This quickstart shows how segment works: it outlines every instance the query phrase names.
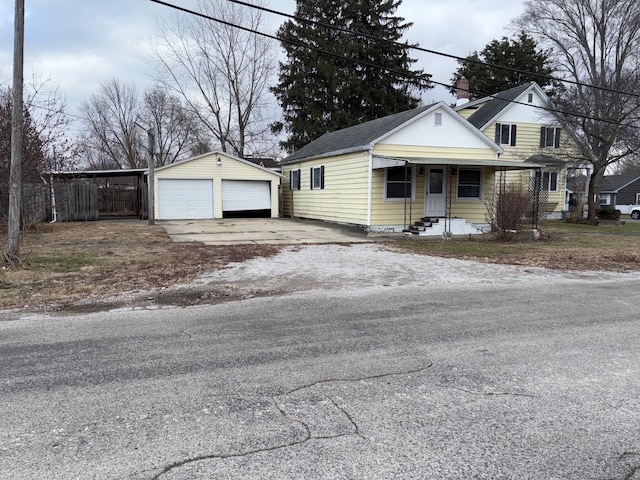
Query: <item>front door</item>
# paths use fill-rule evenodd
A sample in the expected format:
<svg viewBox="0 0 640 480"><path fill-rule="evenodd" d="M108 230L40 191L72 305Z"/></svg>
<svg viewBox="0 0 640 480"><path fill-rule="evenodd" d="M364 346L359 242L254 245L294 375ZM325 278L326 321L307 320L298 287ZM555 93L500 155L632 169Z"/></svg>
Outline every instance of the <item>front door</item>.
<svg viewBox="0 0 640 480"><path fill-rule="evenodd" d="M424 213L425 217L445 217L445 208L446 208L445 169L442 167L432 167L426 169Z"/></svg>

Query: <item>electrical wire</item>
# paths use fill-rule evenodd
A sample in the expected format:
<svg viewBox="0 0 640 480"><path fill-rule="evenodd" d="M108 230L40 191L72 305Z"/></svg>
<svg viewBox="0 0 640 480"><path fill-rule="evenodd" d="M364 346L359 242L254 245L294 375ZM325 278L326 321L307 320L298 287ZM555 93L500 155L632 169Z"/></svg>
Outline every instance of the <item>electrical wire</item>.
<svg viewBox="0 0 640 480"><path fill-rule="evenodd" d="M379 37L363 32L350 30L339 26L313 20L258 5L256 5L240 0L227 0L228 2L248 7L269 13L285 17L296 21L302 23L314 25L348 34L394 45L456 60L455 61L475 64L491 68L524 74L547 80L600 90L611 93L621 94L640 98L640 94L604 87L594 85L568 79L563 79L549 75L541 74L503 65L496 64L475 59L471 57L462 57L422 47L418 45L403 43Z"/></svg>
<svg viewBox="0 0 640 480"><path fill-rule="evenodd" d="M430 75L420 75L414 74L408 71L400 71L364 60L356 59L331 52L300 42L282 39L274 35L259 31L183 7L161 0L148 0L154 3L221 24L280 42L286 43L308 49L327 56L350 61L362 65L383 70L398 76L414 80L423 81L448 88L453 88L453 85L432 80ZM501 99L498 94L490 95L470 88L468 91L474 94L480 95L484 98L489 99L498 99L508 103L521 105L556 114L587 120L606 123L622 127L640 129L640 126L633 124L622 124L613 120L604 119L578 113L565 111L547 106L539 106L513 100Z"/></svg>

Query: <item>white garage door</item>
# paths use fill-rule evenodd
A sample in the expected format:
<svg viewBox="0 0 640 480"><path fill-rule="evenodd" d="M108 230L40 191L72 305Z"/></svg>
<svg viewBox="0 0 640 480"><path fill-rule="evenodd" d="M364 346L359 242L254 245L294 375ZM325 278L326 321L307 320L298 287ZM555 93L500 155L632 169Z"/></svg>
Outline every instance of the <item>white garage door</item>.
<svg viewBox="0 0 640 480"><path fill-rule="evenodd" d="M250 181L222 180L223 211L228 212L254 211L271 210L271 199L270 182L266 181Z"/></svg>
<svg viewBox="0 0 640 480"><path fill-rule="evenodd" d="M157 196L159 204L159 219L163 220L178 219L209 219L214 218L213 199L213 180L208 180L159 179L158 184L158 192Z"/></svg>

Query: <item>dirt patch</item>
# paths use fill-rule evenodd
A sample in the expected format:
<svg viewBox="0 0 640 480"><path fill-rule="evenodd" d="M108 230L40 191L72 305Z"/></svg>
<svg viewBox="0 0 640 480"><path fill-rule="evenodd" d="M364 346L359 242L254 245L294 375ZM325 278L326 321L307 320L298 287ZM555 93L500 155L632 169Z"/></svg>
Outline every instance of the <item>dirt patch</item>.
<svg viewBox="0 0 640 480"><path fill-rule="evenodd" d="M281 247L268 245L204 246L197 244L173 244L161 226L151 226L134 222L89 222L39 225L22 236L21 265L10 267L4 266L0 274L0 308L23 308L45 310L73 309L82 311L92 309L92 305L104 302L102 308L126 303L143 304L150 297L162 303L164 289L191 282L203 273L219 270L234 262L242 262L255 257L269 257L277 253ZM185 305L187 301L177 302L178 293L172 292L173 301ZM218 296L225 299L233 295L222 292ZM122 300L112 299L118 295L123 296ZM7 238L0 238L5 246ZM211 297L214 293L201 294Z"/></svg>

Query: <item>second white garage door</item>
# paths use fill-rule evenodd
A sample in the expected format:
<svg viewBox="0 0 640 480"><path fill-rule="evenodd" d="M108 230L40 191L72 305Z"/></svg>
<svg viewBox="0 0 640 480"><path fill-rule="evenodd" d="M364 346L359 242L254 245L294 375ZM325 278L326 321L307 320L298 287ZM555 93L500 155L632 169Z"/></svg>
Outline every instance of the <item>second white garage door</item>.
<svg viewBox="0 0 640 480"><path fill-rule="evenodd" d="M222 197L223 201L222 208L224 213L243 212L270 213L271 209L271 195L270 182L266 181L254 181L222 180Z"/></svg>
<svg viewBox="0 0 640 480"><path fill-rule="evenodd" d="M183 219L214 219L213 180L207 180L159 179L158 184L158 208L160 220Z"/></svg>

